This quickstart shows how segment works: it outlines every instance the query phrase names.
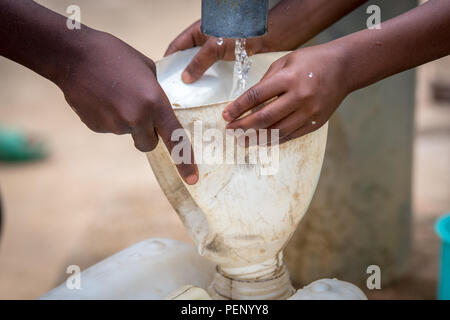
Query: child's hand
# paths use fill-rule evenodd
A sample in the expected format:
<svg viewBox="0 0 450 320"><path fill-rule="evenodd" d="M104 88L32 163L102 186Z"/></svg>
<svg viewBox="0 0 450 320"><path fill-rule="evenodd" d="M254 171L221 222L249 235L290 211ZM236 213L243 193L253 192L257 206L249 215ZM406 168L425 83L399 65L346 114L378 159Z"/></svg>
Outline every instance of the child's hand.
<svg viewBox="0 0 450 320"><path fill-rule="evenodd" d="M186 134L181 141L172 141L171 137L174 130L181 129L178 133L183 134L183 130L172 109L168 99L157 81L155 66L153 61L117 38L107 33L100 32L83 25L77 30L67 29L67 18L43 7L34 1L2 0L0 4L0 55L20 63L53 82L62 90L67 101L83 122L94 131L121 134L131 134L138 149L145 152L153 150L158 144L158 133L170 152L176 144L185 142L184 147L190 142ZM176 166L181 176L188 184L194 184L198 179L198 169L194 163L192 150L190 160L187 155L176 154L184 162Z"/></svg>
<svg viewBox="0 0 450 320"><path fill-rule="evenodd" d="M270 11L268 17L268 33L261 37L246 39L246 50L249 55L266 52L292 50L298 48L323 30L367 0L352 0L340 1L318 0L282 0ZM201 31L201 21L197 21L178 36L169 46L165 54L166 56L175 52L198 46L203 46L197 55L188 66L182 76L183 82L192 83L199 79L209 67L219 60L234 60L235 41L231 39L225 39L221 47L217 43L218 39L204 35Z"/></svg>
<svg viewBox="0 0 450 320"><path fill-rule="evenodd" d="M250 89L224 109L223 118L230 122L226 129L279 129L280 143L302 136L320 128L326 122L348 93L344 76L345 66L338 47L330 44L321 46L312 47L295 51L274 62L260 82ZM279 97L260 110L240 118L245 113L275 97Z"/></svg>
<svg viewBox="0 0 450 320"><path fill-rule="evenodd" d="M62 72L54 81L62 90L67 101L80 118L91 130L98 132L119 134L131 134L137 149L144 152L152 151L158 144L158 133L170 152L177 143L171 140L172 131L183 128L175 116L168 99L156 79L156 70L153 61L115 37L103 32L92 31L78 54L69 61L64 61ZM181 164L177 166L180 174L188 184L194 184L198 178L198 170L192 159L190 164Z"/></svg>
<svg viewBox="0 0 450 320"><path fill-rule="evenodd" d="M217 61L222 60L226 60L230 61L235 59L235 40L231 39L223 39L223 43L219 46L218 42L218 38L207 36L201 32L201 21L199 20L182 32L169 46L165 54L165 56L169 55L178 51L185 50L194 47L203 46L186 68L182 75L182 80L186 83L192 83L199 79L206 71L210 67ZM246 49L248 54L252 55L263 51L263 38L253 38L246 41Z"/></svg>

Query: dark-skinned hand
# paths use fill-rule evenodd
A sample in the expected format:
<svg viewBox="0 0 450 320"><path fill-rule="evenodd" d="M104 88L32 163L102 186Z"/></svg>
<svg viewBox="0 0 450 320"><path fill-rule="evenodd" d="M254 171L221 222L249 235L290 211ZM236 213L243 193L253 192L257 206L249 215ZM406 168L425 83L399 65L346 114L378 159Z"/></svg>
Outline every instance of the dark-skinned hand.
<svg viewBox="0 0 450 320"><path fill-rule="evenodd" d="M326 123L331 115L346 96L348 92L342 77L344 65L337 48L322 46L317 46L295 51L274 62L259 83L252 87L225 108L223 112L224 119L229 122L226 128L234 130L241 129L245 131L249 129L279 129L280 144L316 130ZM266 102L268 102L266 106L244 116L243 115Z"/></svg>
<svg viewBox="0 0 450 320"><path fill-rule="evenodd" d="M155 65L153 61L115 37L106 33L94 31L89 37L89 42L83 46L89 50L80 52L70 63L65 73L55 81L62 90L68 103L86 125L95 132L132 135L136 148L144 152L152 151L158 145L158 133L170 152L177 142L171 140L172 131L183 128L175 116L167 97L157 82ZM198 170L192 159L191 164L181 164L177 166L179 173L188 184L195 184L198 179Z"/></svg>

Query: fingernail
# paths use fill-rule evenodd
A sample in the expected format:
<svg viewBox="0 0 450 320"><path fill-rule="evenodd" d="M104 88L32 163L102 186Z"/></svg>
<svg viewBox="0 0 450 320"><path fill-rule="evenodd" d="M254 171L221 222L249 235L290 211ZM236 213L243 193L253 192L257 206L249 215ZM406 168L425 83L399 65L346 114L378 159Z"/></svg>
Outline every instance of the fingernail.
<svg viewBox="0 0 450 320"><path fill-rule="evenodd" d="M232 120L232 119L228 111L224 110L226 111L223 111L223 116L224 120L228 121L228 122Z"/></svg>
<svg viewBox="0 0 450 320"><path fill-rule="evenodd" d="M185 70L182 74L182 78L183 82L187 83L191 83L194 82L194 78Z"/></svg>
<svg viewBox="0 0 450 320"><path fill-rule="evenodd" d="M196 184L198 180L198 176L196 175L191 175L187 177L186 180L187 184L192 185Z"/></svg>

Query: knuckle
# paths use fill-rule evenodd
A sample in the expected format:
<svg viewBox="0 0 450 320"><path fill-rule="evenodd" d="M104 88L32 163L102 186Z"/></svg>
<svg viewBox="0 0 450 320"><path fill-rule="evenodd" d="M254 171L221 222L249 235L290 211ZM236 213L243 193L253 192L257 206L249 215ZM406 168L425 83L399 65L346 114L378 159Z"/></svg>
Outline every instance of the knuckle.
<svg viewBox="0 0 450 320"><path fill-rule="evenodd" d="M151 120L151 116L160 114L171 109L170 104L170 103L163 93L159 92L152 92L143 99L144 101L142 104L141 113L146 115L147 119L145 120Z"/></svg>
<svg viewBox="0 0 450 320"><path fill-rule="evenodd" d="M145 122L145 115L144 117L141 111L135 109L129 108L129 109L120 113L119 114L119 122L121 123L123 127L128 128L136 128L140 126L141 124Z"/></svg>
<svg viewBox="0 0 450 320"><path fill-rule="evenodd" d="M143 98L145 108L149 108L152 109L159 105L161 105L162 101L162 98L160 94L156 94L156 92L152 91L153 92L148 92Z"/></svg>
<svg viewBox="0 0 450 320"><path fill-rule="evenodd" d="M312 98L313 94L312 90L309 88L304 86L298 85L300 86L296 86L293 92L294 96L295 99L299 102L303 102Z"/></svg>
<svg viewBox="0 0 450 320"><path fill-rule="evenodd" d="M91 124L86 124L90 130L94 131L92 132L101 133L105 133L109 131L107 130L106 130L101 126L99 124L89 123Z"/></svg>
<svg viewBox="0 0 450 320"><path fill-rule="evenodd" d="M308 86L302 86L300 91L302 96L304 99L308 99L312 98L315 94L315 90L312 86L306 85Z"/></svg>
<svg viewBox="0 0 450 320"><path fill-rule="evenodd" d="M123 128L119 128L117 129L116 129L113 133L117 135L124 135L129 133L130 131L129 129Z"/></svg>
<svg viewBox="0 0 450 320"><path fill-rule="evenodd" d="M251 104L259 104L260 98L261 98L261 94L259 88L257 87L253 87L249 89L246 94L246 97Z"/></svg>
<svg viewBox="0 0 450 320"><path fill-rule="evenodd" d="M177 39L173 41L169 44L168 49L168 51L176 51L177 49L177 43L176 45Z"/></svg>
<svg viewBox="0 0 450 320"><path fill-rule="evenodd" d="M285 59L281 58L282 59L279 59L275 61L271 64L270 68L278 69L282 68L285 64Z"/></svg>
<svg viewBox="0 0 450 320"><path fill-rule="evenodd" d="M153 73L156 74L157 70L156 65L154 61L150 59L148 59L148 64Z"/></svg>
<svg viewBox="0 0 450 320"><path fill-rule="evenodd" d="M104 133L108 132L107 128L105 128L104 121L101 121L102 118L101 117L97 117L95 118L91 118L85 119L87 118L81 118L84 124L92 131L98 133Z"/></svg>
<svg viewBox="0 0 450 320"><path fill-rule="evenodd" d="M296 83L298 80L298 78L295 72L289 71L285 71L284 76L284 80L290 83Z"/></svg>
<svg viewBox="0 0 450 320"><path fill-rule="evenodd" d="M320 116L321 110L320 106L316 104L312 105L309 111L309 115L312 117L315 117L316 118Z"/></svg>
<svg viewBox="0 0 450 320"><path fill-rule="evenodd" d="M226 51L226 45L218 46L215 39L209 39L205 47L205 54L207 54L211 57L213 57L216 61L224 59Z"/></svg>
<svg viewBox="0 0 450 320"><path fill-rule="evenodd" d="M269 71L273 71L280 68L282 64L281 60L277 60L271 64L268 70Z"/></svg>
<svg viewBox="0 0 450 320"><path fill-rule="evenodd" d="M114 121L114 125L111 131L113 134L120 135L124 135L130 133L132 130L133 129L129 126L120 121L116 121L118 120Z"/></svg>
<svg viewBox="0 0 450 320"><path fill-rule="evenodd" d="M304 105L304 98L303 94L301 90L297 89L292 92L294 98L296 102L296 107L297 109L301 109Z"/></svg>
<svg viewBox="0 0 450 320"><path fill-rule="evenodd" d="M274 62L268 69L265 74L265 76L271 75L272 73L276 71L277 67L277 64L276 66Z"/></svg>
<svg viewBox="0 0 450 320"><path fill-rule="evenodd" d="M195 56L186 68L190 75L194 77L198 77L200 75L203 65L201 58L202 57Z"/></svg>
<svg viewBox="0 0 450 320"><path fill-rule="evenodd" d="M123 123L128 126L132 128L135 128L139 126L140 122L140 120L138 116L134 114L126 114L122 116Z"/></svg>

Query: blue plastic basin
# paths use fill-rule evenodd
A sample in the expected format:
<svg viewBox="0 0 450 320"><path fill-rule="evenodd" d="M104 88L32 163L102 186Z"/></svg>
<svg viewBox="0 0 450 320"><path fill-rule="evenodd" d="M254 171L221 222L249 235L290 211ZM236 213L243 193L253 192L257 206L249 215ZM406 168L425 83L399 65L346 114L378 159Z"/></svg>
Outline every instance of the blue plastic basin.
<svg viewBox="0 0 450 320"><path fill-rule="evenodd" d="M443 300L450 300L450 214L442 216L436 223L436 227L435 228L437 233L441 239L442 243L441 250L440 276L438 287L438 299Z"/></svg>

